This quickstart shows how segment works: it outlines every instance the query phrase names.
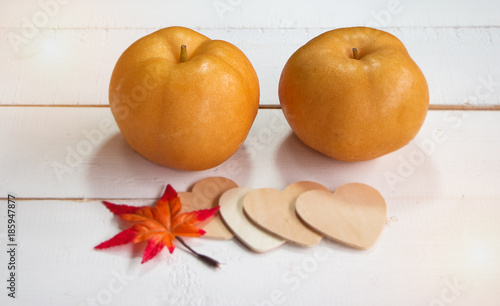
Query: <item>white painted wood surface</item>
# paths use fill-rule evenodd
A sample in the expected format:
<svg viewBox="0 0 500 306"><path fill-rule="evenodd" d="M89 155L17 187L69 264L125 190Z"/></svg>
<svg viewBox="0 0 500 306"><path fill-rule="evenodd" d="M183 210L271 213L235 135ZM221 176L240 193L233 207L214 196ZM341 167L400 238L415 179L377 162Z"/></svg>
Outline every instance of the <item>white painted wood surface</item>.
<svg viewBox="0 0 500 306"><path fill-rule="evenodd" d="M0 52L5 55L0 72L0 80L3 85L0 89L0 104L57 105L108 105L108 90L110 75L119 56L132 42L156 29L42 29L35 37L24 44L17 45L17 50L8 40L11 30L0 29ZM500 28L400 28L388 27L383 29L395 35L404 42L411 55L425 74L429 84L431 104L460 105L500 105L497 93L500 87L500 63L497 58L500 53ZM261 88L261 105L279 105L277 91L279 78L284 65L289 57L301 46L314 37L335 27L329 28L290 29L200 29L200 32L211 38L229 41L239 47L251 61L258 75Z"/></svg>
<svg viewBox="0 0 500 306"><path fill-rule="evenodd" d="M500 111L500 63L500 2L491 0L471 1L308 1L221 0L205 1L106 1L32 0L3 2L0 6L0 251L0 305L420 305L498 305L500 276L500 188ZM401 38L429 81L432 108L420 133L407 147L376 160L358 163L339 163L307 148L294 136L279 109L261 109L245 143L231 159L217 168L200 172L177 171L152 164L132 151L119 133L107 106L107 88L112 68L121 52L136 39L170 24L191 27L212 38L228 40L242 49L253 63L261 81L261 105L277 105L277 79L286 60L299 46L326 30L344 26L367 25L384 29ZM100 202L104 199L139 205L152 204L168 182L181 192L190 188L196 181L212 175L227 176L243 187L282 189L295 181L312 180L333 189L350 182L362 182L377 188L386 199L389 219L376 246L368 251L358 251L324 240L317 247L301 248L287 244L267 254L255 254L235 240L189 239L190 246L227 264L219 271L212 271L179 247L172 255L165 251L146 265L139 265L143 246L125 246L99 252L92 247L124 228ZM7 195L17 196L17 299L8 298ZM24 40L13 43L13 36Z"/></svg>
<svg viewBox="0 0 500 306"><path fill-rule="evenodd" d="M160 197L164 186L169 183L180 191L187 190L200 179L212 176L226 176L241 186L260 188L268 187L282 190L291 183L303 180L309 180L322 184L332 190L341 185L350 182L363 182L376 188L386 196L421 198L436 197L440 198L481 197L498 197L500 191L494 183L500 176L500 163L499 154L500 136L499 132L500 112L492 111L430 111L418 136L407 146L393 153L371 161L352 163L340 162L327 157L305 146L291 131L280 110L261 109L245 143L228 161L213 169L195 172L175 170L154 164L143 158L130 148L119 131L108 108L42 107L3 107L0 116L0 139L12 140L0 153L0 165L3 174L0 178L0 195L15 191L23 198L76 198L80 199L153 198ZM467 174L467 178L458 177L457 173Z"/></svg>
<svg viewBox="0 0 500 306"><path fill-rule="evenodd" d="M438 2L391 0L361 0L354 2L335 0L311 0L306 4L302 0L276 1L256 0L252 1L240 0L217 0L209 1L197 0L175 1L151 0L142 2L131 0L110 0L106 1L92 0L85 1L63 0L28 0L4 4L0 14L0 26L12 28L24 26L23 17L40 27L61 28L158 28L174 24L184 24L190 27L226 28L309 28L351 26L355 24L364 24L384 26L388 23L404 27L442 27L499 26L498 14L500 10L500 3L492 0L478 0L473 2L465 0L443 0ZM40 12L48 12L46 19ZM44 7L41 3L53 3Z"/></svg>
<svg viewBox="0 0 500 306"><path fill-rule="evenodd" d="M1 152L1 195L12 194L20 198L41 198L18 202L18 214L20 250L18 263L22 279L19 284L19 300L26 306L40 301L47 305L88 304L94 298L106 302L112 287L118 291L110 297L114 305L134 303L178 305L256 305L276 295L291 305L301 305L310 299L321 305L332 300L348 304L366 304L374 300L386 305L426 305L441 297L441 293L457 281L460 287L456 305L468 305L472 302L484 301L483 305L494 305L496 298L495 286L500 279L498 258L500 254L499 191L496 183L500 174L498 122L500 113L483 111L432 111L419 135L409 146L375 161L347 164L329 159L307 148L296 139L285 124L280 110L261 110L245 146L226 163L215 169L202 172L180 172L151 164L132 151L126 144L111 120L108 108L3 107L1 117L1 139L11 139L10 146ZM198 179L213 175L226 175L242 186L283 188L292 182L305 179L319 182L332 189L348 182L364 182L380 190L388 202L388 223L377 246L368 252L354 251L330 242L308 249L287 246L263 256L254 254L235 241L192 240L193 246L227 263L222 271L214 272L179 249L172 256L166 252L146 266L139 266L141 247L125 247L99 252L91 248L120 229L116 220L100 203L86 198L146 198L136 204L152 204L167 182L184 191ZM52 167L55 161L72 169L58 178ZM103 137L98 141L99 126L107 126L106 122L111 122L109 129L101 129ZM132 278L119 282L123 273ZM178 292L168 289L176 286L184 287Z"/></svg>

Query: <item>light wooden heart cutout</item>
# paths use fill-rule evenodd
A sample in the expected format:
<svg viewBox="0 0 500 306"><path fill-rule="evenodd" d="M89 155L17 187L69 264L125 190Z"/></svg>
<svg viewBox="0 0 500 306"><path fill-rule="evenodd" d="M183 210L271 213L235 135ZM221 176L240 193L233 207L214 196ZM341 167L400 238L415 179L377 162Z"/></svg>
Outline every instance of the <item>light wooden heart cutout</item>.
<svg viewBox="0 0 500 306"><path fill-rule="evenodd" d="M256 225L273 234L292 243L302 246L313 246L319 243L323 236L309 228L297 217L295 209L295 203L298 196L304 192L310 190L322 190L329 193L327 188L320 184L307 181L302 181L291 184L282 191L270 188L257 189L249 192L245 197L243 204L244 211L248 218L252 220Z"/></svg>
<svg viewBox="0 0 500 306"><path fill-rule="evenodd" d="M195 210L214 208L219 205L219 199L224 192L232 188L238 187L238 185L233 181L227 178L221 177L210 177L199 181L194 185L191 192L179 192L178 194L183 205L182 212L187 212ZM220 213L216 213L216 215L211 219L199 224L198 226L206 231L205 235L201 237L227 240L232 238L233 234L226 227L220 217Z"/></svg>
<svg viewBox="0 0 500 306"><path fill-rule="evenodd" d="M329 238L340 243L359 249L367 249L373 246L379 237L386 222L387 208L385 200L377 190L370 186L359 183L350 183L340 187L333 193L328 192L321 190L314 190L308 191L300 195L296 201L296 211L298 216L307 224L312 228Z"/></svg>
<svg viewBox="0 0 500 306"><path fill-rule="evenodd" d="M219 201L220 209L220 213L224 221L233 232L238 239L252 251L260 253L266 252L274 249L284 244L285 241L271 235L256 226L249 220L248 220L243 211L243 201L245 197L252 189L244 187L229 189L221 196Z"/></svg>

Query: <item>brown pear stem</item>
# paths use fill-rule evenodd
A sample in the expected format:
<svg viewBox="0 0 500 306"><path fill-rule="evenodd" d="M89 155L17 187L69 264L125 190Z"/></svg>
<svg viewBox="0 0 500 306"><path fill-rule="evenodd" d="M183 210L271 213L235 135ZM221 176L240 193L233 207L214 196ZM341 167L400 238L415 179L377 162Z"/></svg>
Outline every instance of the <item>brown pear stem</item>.
<svg viewBox="0 0 500 306"><path fill-rule="evenodd" d="M182 45L181 47L180 58L180 63L182 63L188 61L188 58L186 45Z"/></svg>
<svg viewBox="0 0 500 306"><path fill-rule="evenodd" d="M353 54L353 58L357 60L359 60L359 56L357 48L352 48Z"/></svg>

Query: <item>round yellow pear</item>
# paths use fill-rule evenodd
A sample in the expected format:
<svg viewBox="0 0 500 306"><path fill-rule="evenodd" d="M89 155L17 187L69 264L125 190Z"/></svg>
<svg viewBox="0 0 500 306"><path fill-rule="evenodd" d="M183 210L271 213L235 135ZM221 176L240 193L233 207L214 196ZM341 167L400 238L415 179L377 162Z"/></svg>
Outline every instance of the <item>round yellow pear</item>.
<svg viewBox="0 0 500 306"><path fill-rule="evenodd" d="M384 31L366 27L340 28L326 32L314 38L296 51L288 60L282 72L279 84L279 97L283 112L293 131L305 144L326 155L342 161L360 161L373 159L394 151L409 143L417 134L425 119L429 103L429 93L426 80L422 72L410 56L402 42L394 36Z"/></svg>
<svg viewBox="0 0 500 306"><path fill-rule="evenodd" d="M197 32L183 27L169 27L155 32L139 39L126 49L117 61L111 78L109 90L109 101L111 110L121 132L130 146L141 155L156 163L181 170L205 170L219 165L231 157L244 142L257 113L259 104L259 83L255 70L246 56L235 46L222 40L212 40Z"/></svg>

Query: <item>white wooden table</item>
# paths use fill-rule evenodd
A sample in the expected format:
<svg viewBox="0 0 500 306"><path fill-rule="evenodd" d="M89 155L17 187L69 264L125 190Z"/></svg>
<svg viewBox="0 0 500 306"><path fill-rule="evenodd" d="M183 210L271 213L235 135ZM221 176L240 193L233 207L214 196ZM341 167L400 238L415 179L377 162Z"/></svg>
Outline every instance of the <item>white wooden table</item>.
<svg viewBox="0 0 500 306"><path fill-rule="evenodd" d="M35 0L31 1L2 1L0 12L0 258L0 305L449 305L500 305L500 2L491 0L465 1L381 1L266 1L262 0L106 1ZM242 49L253 63L260 78L262 106L245 144L230 160L215 169L199 172L177 171L149 163L130 149L119 132L109 110L107 96L110 75L119 54L136 39L171 24L190 27L214 39L225 39ZM378 188L388 203L388 222L377 245L368 251L357 251L326 240L312 249L286 245L266 254L254 254L236 240L189 239L190 246L225 263L219 271L212 270L179 247L172 255L165 250L146 265L140 264L143 245L96 251L92 247L123 229L100 202L104 199L139 205L152 204L168 182L181 192L197 181L208 176L227 176L242 186L283 188L294 181L313 180L333 190L346 182L362 182ZM332 160L304 146L292 133L281 112L278 99L277 84L283 64L296 49L315 36L333 28L368 24L399 36L426 76L430 87L431 103L429 114L418 136L406 148L369 162L345 163ZM16 243L15 299L9 297L10 259L8 241L8 196L15 196Z"/></svg>

